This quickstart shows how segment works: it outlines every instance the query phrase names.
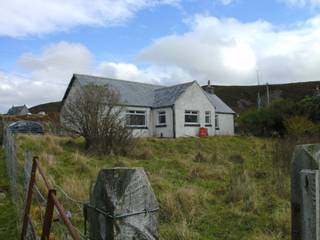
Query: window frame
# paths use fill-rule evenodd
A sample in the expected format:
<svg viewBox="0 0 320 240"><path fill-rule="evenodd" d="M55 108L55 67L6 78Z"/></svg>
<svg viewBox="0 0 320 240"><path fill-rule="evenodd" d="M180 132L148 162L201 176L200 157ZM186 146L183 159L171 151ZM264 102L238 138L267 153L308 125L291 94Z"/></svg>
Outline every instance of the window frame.
<svg viewBox="0 0 320 240"><path fill-rule="evenodd" d="M184 121L185 125L199 125L200 121L199 111L195 110L185 110L184 115ZM186 121L186 117L187 115L190 116L195 116L197 117L197 121L195 122Z"/></svg>
<svg viewBox="0 0 320 240"><path fill-rule="evenodd" d="M211 111L205 111L205 125L208 126L212 126L212 116ZM209 120L207 123L207 116Z"/></svg>
<svg viewBox="0 0 320 240"><path fill-rule="evenodd" d="M147 128L147 111L145 110L127 110L126 113L126 127L131 128ZM142 125L129 125L128 122L128 117L130 117L131 116L144 116L144 124Z"/></svg>
<svg viewBox="0 0 320 240"><path fill-rule="evenodd" d="M163 126L167 124L166 111L158 111L157 114L157 126ZM164 122L161 122L161 117L164 117Z"/></svg>
<svg viewBox="0 0 320 240"><path fill-rule="evenodd" d="M217 114L215 114L215 128L216 130L220 130L220 126L219 115Z"/></svg>

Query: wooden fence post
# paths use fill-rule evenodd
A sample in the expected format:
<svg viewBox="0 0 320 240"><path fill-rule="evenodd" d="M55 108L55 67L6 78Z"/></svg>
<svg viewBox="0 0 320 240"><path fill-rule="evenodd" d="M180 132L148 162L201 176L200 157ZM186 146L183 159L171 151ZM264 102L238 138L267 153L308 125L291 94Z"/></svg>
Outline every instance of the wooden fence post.
<svg viewBox="0 0 320 240"><path fill-rule="evenodd" d="M305 169L316 170L320 170L320 144L309 144L305 145L300 145L296 146L292 159L291 164L291 208L292 236L292 240L301 240L302 232L302 225L301 221L302 217L301 213L302 207L302 189L300 175L300 171Z"/></svg>
<svg viewBox="0 0 320 240"><path fill-rule="evenodd" d="M114 168L100 171L90 198L90 202L86 207L89 223L89 233L91 239L102 240L106 239L111 240L125 240L129 239L144 240L159 240L158 214L159 206L147 177L143 168Z"/></svg>
<svg viewBox="0 0 320 240"><path fill-rule="evenodd" d="M51 227L53 214L54 208L54 204L53 195L57 194L56 193L56 191L52 189L50 189L48 193L48 199L46 209L44 217L44 221L43 226L41 240L47 240L49 239Z"/></svg>
<svg viewBox="0 0 320 240"><path fill-rule="evenodd" d="M33 160L31 173L27 195L26 203L24 213L22 229L21 236L21 240L24 240L25 238L26 233L29 221L29 214L31 206L33 190L34 185L37 166L36 158L33 159Z"/></svg>

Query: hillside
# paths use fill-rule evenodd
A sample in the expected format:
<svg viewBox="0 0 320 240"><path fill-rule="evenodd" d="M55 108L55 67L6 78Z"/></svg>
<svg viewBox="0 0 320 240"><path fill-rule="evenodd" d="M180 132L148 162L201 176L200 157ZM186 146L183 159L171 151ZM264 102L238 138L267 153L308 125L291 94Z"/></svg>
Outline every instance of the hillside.
<svg viewBox="0 0 320 240"><path fill-rule="evenodd" d="M40 157L41 163L54 182L63 188L68 195L77 200L84 201L88 200L90 185L96 178L98 171L103 168L118 166L127 166L144 167L161 206L160 215L160 223L161 239L168 240L254 240L289 239L290 230L289 178L287 165L281 168L284 159L282 155L272 153L277 149L275 144L271 140L248 137L228 137L173 139L140 139L130 155L126 157L118 157L114 156L98 157L84 150L84 140L64 137L46 136L34 136L20 135L18 139L18 159L22 162L24 150L30 149ZM59 191L58 195L65 207L73 213L73 222L81 229L83 225L81 214L82 210L76 206ZM34 216L39 216L39 210L34 209ZM52 229L57 230L57 222Z"/></svg>
<svg viewBox="0 0 320 240"><path fill-rule="evenodd" d="M46 113L47 113L48 117L53 120L56 121L58 121L59 117L59 113L61 104L61 102L49 102L51 103L46 103L34 106L28 109L32 114L36 114L42 111Z"/></svg>
<svg viewBox="0 0 320 240"><path fill-rule="evenodd" d="M259 86L231 86L213 85L215 94L216 94L224 101L234 110L239 113L251 107L257 107L257 99L258 91L260 91L262 103L266 103L266 85ZM313 82L305 82L282 84L269 84L269 88L270 96L271 101L276 99L281 98L289 99L293 101L298 101L307 96L315 94L317 86L320 86L320 81L315 81ZM207 86L203 86L204 89L207 89Z"/></svg>

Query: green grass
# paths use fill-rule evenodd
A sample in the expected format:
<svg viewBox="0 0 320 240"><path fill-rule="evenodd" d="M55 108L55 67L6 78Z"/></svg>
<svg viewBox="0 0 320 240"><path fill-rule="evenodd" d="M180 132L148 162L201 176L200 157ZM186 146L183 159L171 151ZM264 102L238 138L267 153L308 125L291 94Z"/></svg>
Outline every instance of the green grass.
<svg viewBox="0 0 320 240"><path fill-rule="evenodd" d="M6 172L5 161L4 154L2 149L0 149L0 192L2 192L6 194L6 196L4 200L0 200L0 239L13 240L18 239L18 233L17 226L18 220L17 211L11 200L11 197L9 193L9 187L8 178Z"/></svg>
<svg viewBox="0 0 320 240"><path fill-rule="evenodd" d="M18 137L18 158L23 160L23 154L26 149L31 150L40 157L41 163L56 184L62 186L69 195L76 199L83 201L88 200L90 186L95 180L100 169L118 166L125 166L144 167L161 206L160 217L160 225L161 239L176 240L211 239L223 240L289 239L290 226L289 177L284 172L280 180L283 184L279 185L279 175L274 175L274 165L272 161L272 145L271 140L251 137L224 137L165 139L140 139L130 155L126 157L112 156L97 156L84 150L84 143L81 138L75 139L63 137L46 136L28 136L24 135ZM73 220L81 229L82 225L81 211L57 192L66 209L70 209L74 214ZM37 211L33 209L35 217Z"/></svg>

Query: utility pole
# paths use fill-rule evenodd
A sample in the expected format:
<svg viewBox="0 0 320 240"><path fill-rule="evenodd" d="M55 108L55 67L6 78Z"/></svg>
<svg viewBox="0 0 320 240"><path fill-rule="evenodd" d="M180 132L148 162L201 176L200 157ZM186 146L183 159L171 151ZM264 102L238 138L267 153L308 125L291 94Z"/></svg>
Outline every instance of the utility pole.
<svg viewBox="0 0 320 240"><path fill-rule="evenodd" d="M258 87L257 100L257 106L259 110L261 107L261 103L260 88L260 80L259 75L259 71L257 68L256 72L257 82Z"/></svg>
<svg viewBox="0 0 320 240"><path fill-rule="evenodd" d="M267 97L267 105L271 104L270 103L270 96L269 89L269 85L270 84L266 83L266 87Z"/></svg>

